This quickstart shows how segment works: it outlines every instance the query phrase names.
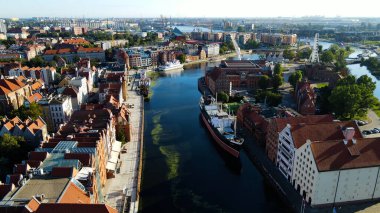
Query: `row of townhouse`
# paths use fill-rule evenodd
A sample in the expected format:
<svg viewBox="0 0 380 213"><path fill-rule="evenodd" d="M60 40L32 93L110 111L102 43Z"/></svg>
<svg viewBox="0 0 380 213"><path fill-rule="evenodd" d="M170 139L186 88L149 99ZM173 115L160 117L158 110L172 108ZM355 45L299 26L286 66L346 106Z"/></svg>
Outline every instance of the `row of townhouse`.
<svg viewBox="0 0 380 213"><path fill-rule="evenodd" d="M42 212L47 209L54 210L53 212L79 211L80 209L95 212L118 212L106 204L103 191L106 183L108 168L113 168L112 166L117 160L120 151L121 143L115 140L115 119L110 110L97 108L88 105L86 108L75 112L71 120L59 129L58 133L51 138L34 151L29 153L29 158L21 163L15 165L13 174L8 175L4 184L0 184L0 210L9 211L16 209L26 209L30 212Z"/></svg>
<svg viewBox="0 0 380 213"><path fill-rule="evenodd" d="M363 137L355 121L337 121L330 115L293 115L289 114L284 117L265 118L260 108L247 104L241 106L237 114L239 122L243 124L259 139L263 140L268 157L299 194L312 206L328 206L353 202L362 202L380 199L379 173L380 169L380 138L363 138Z"/></svg>

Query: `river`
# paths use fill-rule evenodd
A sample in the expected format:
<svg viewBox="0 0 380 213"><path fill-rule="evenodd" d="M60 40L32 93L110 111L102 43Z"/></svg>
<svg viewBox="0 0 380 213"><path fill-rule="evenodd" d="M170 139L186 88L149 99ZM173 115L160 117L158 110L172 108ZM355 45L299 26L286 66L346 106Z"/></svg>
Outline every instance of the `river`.
<svg viewBox="0 0 380 213"><path fill-rule="evenodd" d="M266 184L262 176L250 161L244 151L241 152L241 157L239 161L234 160L218 149L210 136L199 119L199 110L198 103L200 95L197 89L197 79L203 75L208 66L214 66L219 64L203 64L187 66L183 72L174 72L169 75L160 77L152 89L153 95L150 102L145 104L145 137L143 176L140 207L143 212L245 212L249 211L260 212L282 212L284 208L275 193Z"/></svg>

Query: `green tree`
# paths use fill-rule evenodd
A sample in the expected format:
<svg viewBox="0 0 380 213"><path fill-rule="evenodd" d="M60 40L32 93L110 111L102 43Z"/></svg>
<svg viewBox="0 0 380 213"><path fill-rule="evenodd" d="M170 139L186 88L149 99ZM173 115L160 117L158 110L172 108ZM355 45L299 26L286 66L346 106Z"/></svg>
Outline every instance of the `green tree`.
<svg viewBox="0 0 380 213"><path fill-rule="evenodd" d="M245 32L245 28L242 26L238 26L237 31L238 32Z"/></svg>
<svg viewBox="0 0 380 213"><path fill-rule="evenodd" d="M217 94L217 96L218 100L224 102L222 103L227 103L229 101L229 97L228 94L225 93L225 92L221 92Z"/></svg>
<svg viewBox="0 0 380 213"><path fill-rule="evenodd" d="M303 77L302 71L299 70L295 72L290 75L288 80L289 82L293 87L295 89L298 82L300 82L302 79L302 75Z"/></svg>
<svg viewBox="0 0 380 213"><path fill-rule="evenodd" d="M264 90L268 88L270 83L270 78L266 75L262 75L264 76L261 76L258 83L260 88Z"/></svg>
<svg viewBox="0 0 380 213"><path fill-rule="evenodd" d="M296 53L292 50L288 49L285 49L283 53L283 57L286 59L292 60L296 57Z"/></svg>
<svg viewBox="0 0 380 213"><path fill-rule="evenodd" d="M24 106L19 107L17 110L15 109L10 112L11 117L15 117L16 116L23 120L27 119L29 117L33 119L37 119L38 117L42 115L42 111L40 106L36 103L31 103L29 109Z"/></svg>
<svg viewBox="0 0 380 213"><path fill-rule="evenodd" d="M333 89L329 98L328 99L330 103L332 110L338 118L345 119L351 119L356 116L364 116L367 112L368 109L372 107L376 103L376 99L373 94L374 90L376 86L374 82L367 76L362 76L358 79L351 75L337 82L337 86Z"/></svg>
<svg viewBox="0 0 380 213"><path fill-rule="evenodd" d="M272 85L275 90L276 90L283 84L284 80L285 79L281 76L283 75L275 74L272 79Z"/></svg>
<svg viewBox="0 0 380 213"><path fill-rule="evenodd" d="M277 63L274 68L274 74L277 75L282 75L283 71L283 68L281 64L279 63Z"/></svg>
<svg viewBox="0 0 380 213"><path fill-rule="evenodd" d="M250 39L246 42L245 47L247 49L255 49L259 48L260 44L260 43L255 40L251 39Z"/></svg>
<svg viewBox="0 0 380 213"><path fill-rule="evenodd" d="M321 61L325 63L329 63L333 62L334 58L334 54L329 50L327 50L323 52L321 56Z"/></svg>
<svg viewBox="0 0 380 213"><path fill-rule="evenodd" d="M177 61L178 59L181 63L185 63L186 61L186 55L185 54L181 54L177 56Z"/></svg>

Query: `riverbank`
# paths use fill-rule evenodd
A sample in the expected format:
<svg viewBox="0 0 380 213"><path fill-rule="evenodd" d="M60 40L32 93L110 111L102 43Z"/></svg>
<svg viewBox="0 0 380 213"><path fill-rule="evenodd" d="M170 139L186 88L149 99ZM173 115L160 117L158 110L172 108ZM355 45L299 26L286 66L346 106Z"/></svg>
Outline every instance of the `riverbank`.
<svg viewBox="0 0 380 213"><path fill-rule="evenodd" d="M105 189L106 203L115 208L120 212L138 213L138 209L140 186L141 182L143 145L144 119L144 107L143 96L139 95L136 90L129 90L126 103L133 105L135 107L127 109L131 112L130 116L131 140L124 145L122 149L127 151L125 153L121 153L119 161L121 164L118 172L115 173L115 177L108 180Z"/></svg>

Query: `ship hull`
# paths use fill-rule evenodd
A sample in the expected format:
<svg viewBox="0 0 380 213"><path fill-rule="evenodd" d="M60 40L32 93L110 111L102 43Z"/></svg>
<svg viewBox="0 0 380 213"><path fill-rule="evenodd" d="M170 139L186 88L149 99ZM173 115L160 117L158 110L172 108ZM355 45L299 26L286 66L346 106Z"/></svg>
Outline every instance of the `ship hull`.
<svg viewBox="0 0 380 213"><path fill-rule="evenodd" d="M207 129L213 138L216 143L225 151L231 155L236 158L239 158L240 151L235 148L231 147L233 146L228 145L227 139L224 138L219 132L216 128L212 127L208 121L208 116L206 112L202 109L201 110L201 116L204 123L206 125Z"/></svg>

